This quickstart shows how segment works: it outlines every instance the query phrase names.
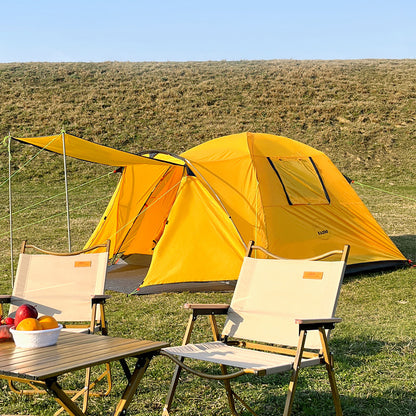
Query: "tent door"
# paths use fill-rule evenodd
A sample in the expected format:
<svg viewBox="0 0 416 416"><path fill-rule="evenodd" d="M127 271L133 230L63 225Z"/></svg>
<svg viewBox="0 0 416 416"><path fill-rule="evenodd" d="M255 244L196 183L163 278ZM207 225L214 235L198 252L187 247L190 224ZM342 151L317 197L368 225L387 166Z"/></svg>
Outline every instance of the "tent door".
<svg viewBox="0 0 416 416"><path fill-rule="evenodd" d="M119 292L129 294L135 290L142 283L148 272L152 258L152 255L142 254L134 254L132 255L124 256L115 264L108 267L106 283L105 289Z"/></svg>

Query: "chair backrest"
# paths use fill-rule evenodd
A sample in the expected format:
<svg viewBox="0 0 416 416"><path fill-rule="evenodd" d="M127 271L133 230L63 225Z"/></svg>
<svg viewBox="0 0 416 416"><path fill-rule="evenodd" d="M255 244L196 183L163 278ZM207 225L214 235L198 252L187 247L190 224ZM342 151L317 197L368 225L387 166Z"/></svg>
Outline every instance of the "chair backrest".
<svg viewBox="0 0 416 416"><path fill-rule="evenodd" d="M104 290L109 250L109 243L75 253L54 253L24 245L20 254L12 296L10 310L12 314L22 303L29 303L36 306L40 315L52 315L59 321L91 321L91 299L93 295L104 295ZM24 252L26 247L30 247L42 252L42 254L29 254ZM104 252L89 252L103 246Z"/></svg>
<svg viewBox="0 0 416 416"><path fill-rule="evenodd" d="M330 318L334 317L338 298L346 264L349 247L345 246L342 261L331 261L262 259L245 257L243 263L231 303L222 335L248 340L291 346L296 346L299 338L299 329L294 319L298 318L303 319ZM307 337L305 347L312 349L319 349L321 344L318 331L311 331Z"/></svg>

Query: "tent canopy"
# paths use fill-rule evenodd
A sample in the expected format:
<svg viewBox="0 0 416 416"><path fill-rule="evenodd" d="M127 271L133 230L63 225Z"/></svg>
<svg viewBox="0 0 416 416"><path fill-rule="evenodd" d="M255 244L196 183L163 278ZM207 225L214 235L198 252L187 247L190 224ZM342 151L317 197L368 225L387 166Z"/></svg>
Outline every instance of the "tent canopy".
<svg viewBox="0 0 416 416"><path fill-rule="evenodd" d="M54 153L64 154L63 138L65 141L65 155L81 160L105 165L118 167L139 164L146 164L163 165L163 162L146 158L123 151L121 151L91 142L66 133L53 136L49 136L29 138L12 138L15 140L41 148Z"/></svg>
<svg viewBox="0 0 416 416"><path fill-rule="evenodd" d="M139 258L139 267L150 266L140 287L140 294L177 290L231 289L237 278L247 243L251 240L282 257L293 258L305 258L349 244L351 248L347 271L368 270L401 264L407 261L373 217L347 181L325 154L306 145L287 138L266 134L242 133L212 140L186 151L179 157L155 151L135 155L91 143L73 136L66 143L66 154L81 159L114 166L124 166L122 176L110 202L96 229L87 243L86 248L111 238L111 258L122 256L126 261ZM48 143L51 138L18 139L41 147ZM53 152L62 153L62 142L58 138Z"/></svg>

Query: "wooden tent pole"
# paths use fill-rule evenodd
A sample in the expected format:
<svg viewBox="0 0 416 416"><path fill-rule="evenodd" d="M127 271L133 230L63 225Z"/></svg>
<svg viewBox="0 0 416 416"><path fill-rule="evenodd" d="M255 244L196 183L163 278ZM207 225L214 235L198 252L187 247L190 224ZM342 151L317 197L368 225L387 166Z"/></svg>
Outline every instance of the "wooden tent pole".
<svg viewBox="0 0 416 416"><path fill-rule="evenodd" d="M68 186L67 173L66 156L65 137L65 133L66 132L62 131L62 139L63 155L64 169L65 185L66 205L67 217L68 239L68 245L69 249L68 252L71 252L71 239L70 222L69 205Z"/></svg>

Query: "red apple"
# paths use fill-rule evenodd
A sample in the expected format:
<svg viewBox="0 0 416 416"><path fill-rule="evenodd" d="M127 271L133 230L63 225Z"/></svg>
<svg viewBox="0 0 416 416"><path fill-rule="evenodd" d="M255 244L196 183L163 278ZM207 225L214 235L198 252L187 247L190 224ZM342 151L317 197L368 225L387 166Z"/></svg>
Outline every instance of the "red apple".
<svg viewBox="0 0 416 416"><path fill-rule="evenodd" d="M38 313L35 307L31 305L27 304L21 304L16 311L14 320L14 324L17 328L17 325L24 319L29 318L33 318L37 319Z"/></svg>
<svg viewBox="0 0 416 416"><path fill-rule="evenodd" d="M12 336L10 332L10 330L11 326L6 325L2 325L0 328L0 342L12 340Z"/></svg>
<svg viewBox="0 0 416 416"><path fill-rule="evenodd" d="M4 323L7 325L12 325L13 327L14 323L14 319L13 318L9 316L10 317L7 317L4 319Z"/></svg>

